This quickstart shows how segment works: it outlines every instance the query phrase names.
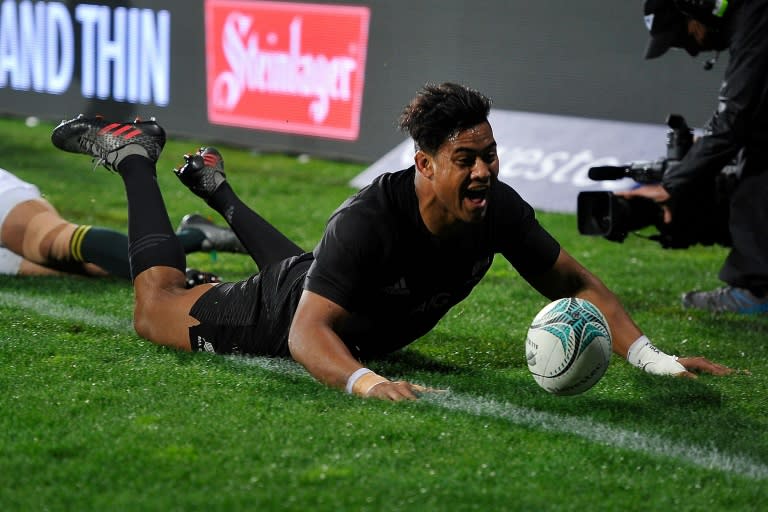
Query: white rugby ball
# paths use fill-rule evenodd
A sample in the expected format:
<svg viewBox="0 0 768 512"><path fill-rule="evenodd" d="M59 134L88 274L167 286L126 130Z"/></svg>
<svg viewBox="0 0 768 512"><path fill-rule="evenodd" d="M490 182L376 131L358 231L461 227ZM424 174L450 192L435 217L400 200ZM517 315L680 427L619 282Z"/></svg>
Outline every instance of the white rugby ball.
<svg viewBox="0 0 768 512"><path fill-rule="evenodd" d="M606 371L610 360L611 350L611 334L607 323L601 311L589 301L578 298L563 298L552 302L544 307L534 318L527 334L526 343L526 356L529 369L538 385L550 393L561 395L574 395L588 390L600 380Z"/></svg>

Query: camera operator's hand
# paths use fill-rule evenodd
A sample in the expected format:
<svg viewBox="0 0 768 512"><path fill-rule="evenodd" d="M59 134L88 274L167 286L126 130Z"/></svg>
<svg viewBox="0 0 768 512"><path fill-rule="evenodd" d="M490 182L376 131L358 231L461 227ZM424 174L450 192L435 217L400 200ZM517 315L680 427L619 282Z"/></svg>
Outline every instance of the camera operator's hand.
<svg viewBox="0 0 768 512"><path fill-rule="evenodd" d="M644 185L628 191L615 192L615 195L626 198L637 197L643 197L654 201L662 207L664 217L663 219L665 224L669 224L672 219L671 211L666 203L670 200L670 195L662 185Z"/></svg>

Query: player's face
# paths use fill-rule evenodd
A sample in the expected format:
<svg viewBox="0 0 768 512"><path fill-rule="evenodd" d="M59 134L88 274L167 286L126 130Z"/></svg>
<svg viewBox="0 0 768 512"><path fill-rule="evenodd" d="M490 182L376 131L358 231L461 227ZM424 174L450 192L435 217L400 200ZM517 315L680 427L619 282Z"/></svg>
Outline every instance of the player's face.
<svg viewBox="0 0 768 512"><path fill-rule="evenodd" d="M491 187L498 175L499 167L496 142L490 124L485 122L471 128L461 131L444 142L433 157L434 172L432 181L436 202L442 208L445 222L460 221L471 223L482 220L487 210Z"/></svg>

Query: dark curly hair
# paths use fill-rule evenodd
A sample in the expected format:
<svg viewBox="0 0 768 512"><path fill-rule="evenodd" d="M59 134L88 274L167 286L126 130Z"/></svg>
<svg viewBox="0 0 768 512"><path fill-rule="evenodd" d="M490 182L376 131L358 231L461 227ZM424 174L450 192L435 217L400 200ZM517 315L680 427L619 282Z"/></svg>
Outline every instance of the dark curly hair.
<svg viewBox="0 0 768 512"><path fill-rule="evenodd" d="M472 127L486 121L490 112L491 101L479 92L458 84L447 82L437 85L428 83L404 109L399 118L399 128L410 135L416 144L416 150L420 149L433 155L447 139L461 131Z"/></svg>

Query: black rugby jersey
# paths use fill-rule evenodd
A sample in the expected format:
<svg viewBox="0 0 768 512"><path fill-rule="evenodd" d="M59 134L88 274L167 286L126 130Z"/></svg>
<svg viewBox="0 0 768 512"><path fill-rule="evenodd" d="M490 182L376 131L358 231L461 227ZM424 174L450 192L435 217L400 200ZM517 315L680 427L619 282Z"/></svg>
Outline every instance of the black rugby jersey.
<svg viewBox="0 0 768 512"><path fill-rule="evenodd" d="M336 303L351 313L351 317L338 334L357 357L369 357L394 351L412 342L429 331L449 309L467 296L488 270L496 253L502 253L521 275L533 275L551 269L559 253L559 245L537 222L532 208L509 186L497 180L493 182L487 213L482 223L468 224L464 235L450 239L439 239L428 231L420 216L414 183L415 167L382 175L339 207L330 218L323 237L314 251L314 258L303 287Z"/></svg>

